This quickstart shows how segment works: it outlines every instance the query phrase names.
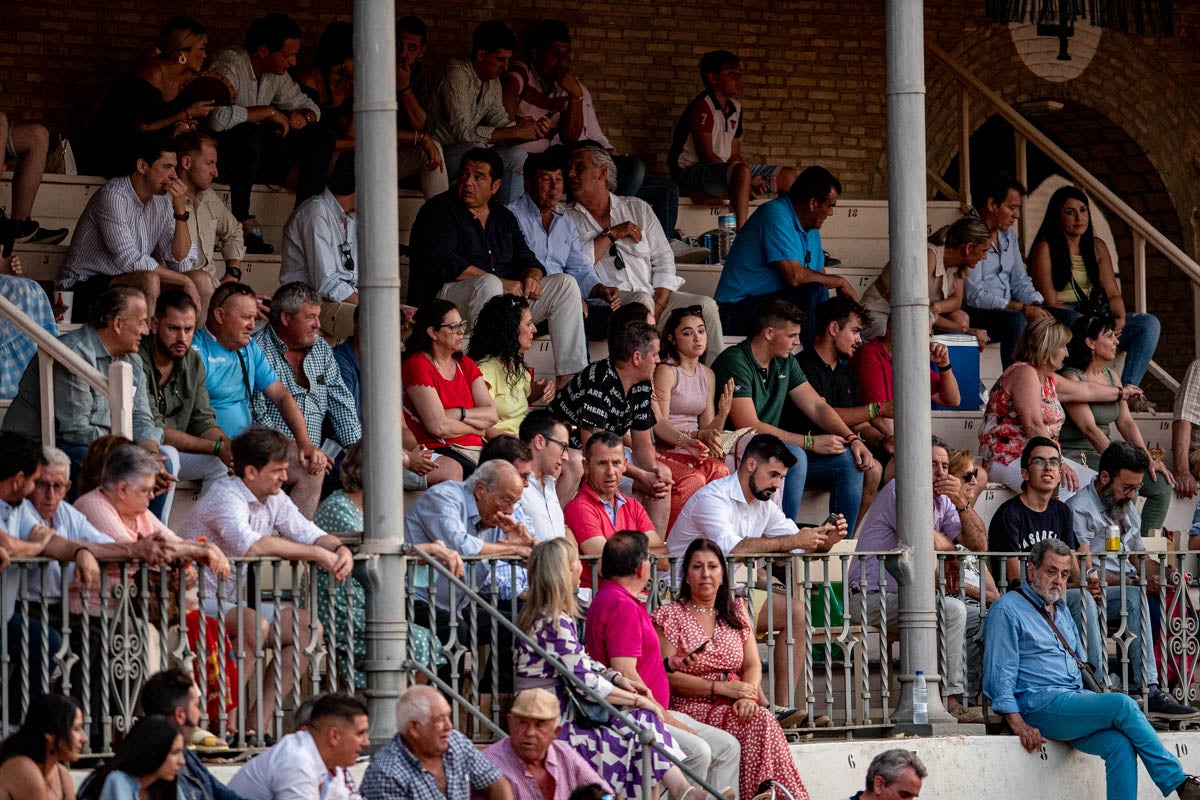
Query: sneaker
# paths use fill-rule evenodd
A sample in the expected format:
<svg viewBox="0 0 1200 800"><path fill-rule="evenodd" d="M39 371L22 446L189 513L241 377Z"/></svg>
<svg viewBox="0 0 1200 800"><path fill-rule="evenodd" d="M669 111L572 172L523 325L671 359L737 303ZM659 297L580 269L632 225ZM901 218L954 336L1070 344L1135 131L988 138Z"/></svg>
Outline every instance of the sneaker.
<svg viewBox="0 0 1200 800"><path fill-rule="evenodd" d="M1178 796L1180 800L1200 800L1200 778L1189 775L1185 780L1176 790Z"/></svg>
<svg viewBox="0 0 1200 800"><path fill-rule="evenodd" d="M1175 719L1185 719L1200 716L1200 710L1177 702L1157 687L1152 687L1149 692L1147 716L1155 715L1162 718Z"/></svg>
<svg viewBox="0 0 1200 800"><path fill-rule="evenodd" d="M983 707L978 705L968 707L963 707L956 711L951 712L955 717L959 723L968 724L982 724L984 720Z"/></svg>
<svg viewBox="0 0 1200 800"><path fill-rule="evenodd" d="M261 234L256 233L254 234L244 234L244 243L247 254L260 255L268 255L274 253L274 247L263 240Z"/></svg>
<svg viewBox="0 0 1200 800"><path fill-rule="evenodd" d="M823 251L826 269L839 266L842 262L841 260L833 256L827 251Z"/></svg>
<svg viewBox="0 0 1200 800"><path fill-rule="evenodd" d="M40 227L38 223L28 218L22 220L12 219L15 226L14 233L14 239L15 243L26 243L36 235Z"/></svg>
<svg viewBox="0 0 1200 800"><path fill-rule="evenodd" d="M69 228L62 228L52 229L39 226L35 234L27 240L27 243L33 245L58 245L69 235Z"/></svg>

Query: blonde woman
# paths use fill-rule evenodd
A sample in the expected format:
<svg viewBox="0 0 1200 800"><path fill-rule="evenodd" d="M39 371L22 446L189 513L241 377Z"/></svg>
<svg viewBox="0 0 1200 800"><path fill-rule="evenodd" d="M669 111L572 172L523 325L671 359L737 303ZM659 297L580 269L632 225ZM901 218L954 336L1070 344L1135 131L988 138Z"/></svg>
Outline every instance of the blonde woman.
<svg viewBox="0 0 1200 800"><path fill-rule="evenodd" d="M563 537L535 545L530 556L528 569L529 597L517 620L518 626L544 649L554 654L584 683L614 706L624 707L640 726L653 729L660 744L679 754L663 722L665 712L643 685L635 686L624 677L589 657L576 632L577 607L575 593L583 569L575 547ZM586 755L602 778L622 797L641 796L643 749L636 734L617 721L593 729L580 726L568 712L565 691L552 666L520 639L515 644L515 691L543 687L556 692L565 718L560 737L579 752ZM681 771L655 750L651 755L651 781L665 783L671 800L681 800L691 793L699 800L701 792L694 792Z"/></svg>
<svg viewBox="0 0 1200 800"><path fill-rule="evenodd" d="M963 288L966 276L986 254L991 234L986 224L974 217L962 217L951 225L943 227L928 238L927 253L930 309L934 316L934 330L940 332L964 333L975 335L981 348L990 341L985 330L971 327L966 312L962 310ZM884 335L890 313L890 287L892 266L890 261L864 294L860 303L871 312L871 323L863 333L864 341Z"/></svg>
<svg viewBox="0 0 1200 800"><path fill-rule="evenodd" d="M1028 440L1038 435L1057 440L1065 419L1062 402L1112 402L1142 395L1141 390L1132 385L1112 386L1099 383L1057 380L1056 372L1062 368L1071 336L1070 330L1049 315L1038 317L1028 324L1014 347L1011 364L992 387L979 437L981 459L991 478L1019 492L1023 481L1020 466L1020 456ZM1069 463L1063 459L1059 499L1064 500L1093 479L1096 473L1085 465Z"/></svg>

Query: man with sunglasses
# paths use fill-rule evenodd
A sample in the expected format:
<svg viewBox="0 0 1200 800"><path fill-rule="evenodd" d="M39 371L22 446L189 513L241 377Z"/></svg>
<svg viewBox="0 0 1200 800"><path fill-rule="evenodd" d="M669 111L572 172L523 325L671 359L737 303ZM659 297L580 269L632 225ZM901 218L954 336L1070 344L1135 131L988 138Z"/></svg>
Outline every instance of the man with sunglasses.
<svg viewBox="0 0 1200 800"><path fill-rule="evenodd" d="M599 146L585 146L574 151L570 157L567 181L573 201L568 210L578 229L585 256L593 263L598 282L588 293L588 299L615 306L637 302L651 310L656 320L662 320L678 307L699 306L708 334L710 363L725 347L717 304L710 297L678 291L685 281L676 274L675 258L665 231L650 205L639 198L616 195L617 169L612 156Z"/></svg>
<svg viewBox="0 0 1200 800"><path fill-rule="evenodd" d="M358 263L354 151L347 151L339 155L324 191L302 202L284 226L280 284L303 282L315 288L321 295L321 330L334 339L343 340L354 334L354 310L358 305L357 268Z"/></svg>
<svg viewBox="0 0 1200 800"><path fill-rule="evenodd" d="M1161 615L1159 564L1147 562L1145 591L1140 584L1140 569L1145 549L1140 533L1141 521L1135 502L1149 466L1149 458L1145 450L1131 443L1113 441L1101 455L1098 474L1092 483L1082 488L1065 503L1072 515L1075 535L1081 550L1108 554L1088 557L1088 591L1105 608L1110 627L1123 619L1124 627L1130 638L1128 648L1130 663L1128 690L1131 695L1139 695L1143 686L1148 687L1148 715L1180 720L1200 715L1200 711L1176 702L1158 688L1156 664L1153 655L1153 633L1144 625L1148 617L1155 628ZM1112 543L1107 541L1112 524L1119 528L1120 550L1127 554L1123 557L1112 551Z"/></svg>
<svg viewBox="0 0 1200 800"><path fill-rule="evenodd" d="M486 302L501 294L520 295L528 300L534 324L547 323L552 343L558 387L562 387L588 363L582 304L577 283L567 274L551 274L530 248L513 213L498 201L504 166L495 148L473 148L462 155L456 188L428 201L418 213L412 230L409 301L420 306L435 296L455 303L464 320L475 321Z"/></svg>

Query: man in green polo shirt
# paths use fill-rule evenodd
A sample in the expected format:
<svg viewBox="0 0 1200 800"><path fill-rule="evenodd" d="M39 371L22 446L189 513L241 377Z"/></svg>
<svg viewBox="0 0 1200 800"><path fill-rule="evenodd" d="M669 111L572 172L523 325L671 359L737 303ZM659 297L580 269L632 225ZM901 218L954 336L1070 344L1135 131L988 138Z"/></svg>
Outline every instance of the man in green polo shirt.
<svg viewBox="0 0 1200 800"><path fill-rule="evenodd" d="M164 430L161 454L167 458L169 472L183 480L197 480L205 483L225 477L232 462L229 438L218 425L205 383L206 374L202 358L191 346L197 323L197 308L193 300L181 290L168 290L159 295L150 325L150 334L142 339L139 349L146 377L150 410L155 424ZM160 515L164 522L168 521L173 500L174 488L173 481Z"/></svg>
<svg viewBox="0 0 1200 800"><path fill-rule="evenodd" d="M805 483L830 490L830 510L843 515L852 535L858 518L863 489L863 474L874 462L868 449L818 393L809 385L803 371L791 355L799 343L803 313L791 303L777 298L762 302L757 315L754 335L721 353L712 365L718 387L723 387L731 377L734 381L734 394L727 425L730 429L754 427L757 432L777 435L797 459L797 464L787 471L782 499L784 511L791 520L797 518ZM829 433L793 432L779 428L785 401L790 400L808 418Z"/></svg>

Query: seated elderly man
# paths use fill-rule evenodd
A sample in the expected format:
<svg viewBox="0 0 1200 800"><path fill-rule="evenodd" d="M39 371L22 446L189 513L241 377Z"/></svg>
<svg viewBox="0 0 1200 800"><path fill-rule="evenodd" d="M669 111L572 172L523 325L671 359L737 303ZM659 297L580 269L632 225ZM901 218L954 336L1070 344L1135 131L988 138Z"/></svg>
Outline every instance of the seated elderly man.
<svg viewBox="0 0 1200 800"><path fill-rule="evenodd" d="M61 336L59 341L106 377L112 363L119 360L131 365L133 374L133 438L155 453L163 439L163 429L155 424L149 407L148 390L141 359L137 355L142 336L148 332L146 296L140 289L118 285L96 297L87 325ZM74 471L78 468L84 453L93 441L111 432L111 412L107 396L56 362L54 368L55 431L58 446L71 457ZM3 420L3 430L39 438L43 429L40 396L40 367L35 359L26 369L17 395Z"/></svg>
<svg viewBox="0 0 1200 800"><path fill-rule="evenodd" d="M651 310L656 320L665 320L669 313L679 307L700 306L708 335L710 360L724 349L722 326L715 301L710 297L677 291L685 282L675 272L675 259L665 232L649 204L641 199L616 195L616 166L608 152L598 147L577 148L571 155L567 180L573 201L569 212L577 226L585 253L594 265L598 280L587 296L613 306L636 301Z"/></svg>
<svg viewBox="0 0 1200 800"><path fill-rule="evenodd" d="M1180 800L1200 799L1200 778L1187 775L1174 755L1168 751L1133 699L1121 693L1095 693L1084 689L1076 655L1080 649L1080 636L1063 597L1074 559L1071 549L1058 538L1046 538L1032 545L1025 570L1026 580L1018 589L1006 593L990 608L986 620L983 689L994 711L1002 714L1027 751L1038 753L1048 738L1061 741L1082 752L1102 757L1105 768L1108 800L1138 797L1138 758L1164 797L1176 791Z"/></svg>
<svg viewBox="0 0 1200 800"><path fill-rule="evenodd" d="M234 475L217 482L197 502L179 529L185 539L210 542L232 557L275 557L313 562L342 582L353 567L353 553L336 537L324 532L303 516L282 489L287 476L290 444L284 435L269 429L254 427L236 437L232 443ZM270 643L283 666L279 697L286 698L293 692L295 658L302 674L307 662L306 654L311 644L310 612L259 602L257 611L247 608L244 613L242 645L252 653L271 636L271 623L278 615L280 640ZM239 621L236 604L245 591L247 573L244 566L239 575L232 575L219 582L216 575L206 570L202 599L205 613L215 617L225 610L227 630L236 632ZM263 691L262 720L270 720L277 701L273 682L268 681ZM297 617L301 640L293 638L293 614ZM321 625L316 622L315 637L321 638ZM264 730L257 722L252 727Z"/></svg>
<svg viewBox="0 0 1200 800"><path fill-rule="evenodd" d="M283 284L273 295L268 323L252 336L261 349L266 364L273 369L286 392L294 401L304 419L308 442L322 441L326 427L332 431L332 438L343 448L361 440L362 429L355 400L341 378L341 372L330 346L319 334L321 314L321 296L307 283L296 282ZM253 393L251 404L254 422L288 435L292 433L290 422L267 390ZM308 494L294 499L306 517L312 518L319 496Z"/></svg>
<svg viewBox="0 0 1200 800"><path fill-rule="evenodd" d="M449 704L437 690L429 686L414 686L401 695L396 707L397 733L390 742L372 756L359 790L363 800L421 800L425 798L443 798L447 800L469 800L473 791L484 794L491 800L513 800L513 790L501 771L478 750L469 738L454 728Z"/></svg>
<svg viewBox="0 0 1200 800"><path fill-rule="evenodd" d="M112 179L93 195L81 215L57 281L57 289L74 291L74 322L87 320L92 301L111 285L128 285L142 290L149 307L153 307L161 286L175 286L189 293L200 308L206 306L214 288L209 273L197 267L195 246L188 227L187 188L177 176L177 155L165 140L150 139L138 146L138 157L130 174Z"/></svg>
<svg viewBox="0 0 1200 800"><path fill-rule="evenodd" d="M693 540L701 538L714 542L726 556L774 552L785 553L798 549L807 552L825 552L846 535L846 520L817 527L799 528L772 498L783 486L787 471L796 465L797 460L779 438L770 434L760 434L752 438L744 450L736 474L715 480L698 490L685 505L668 538L668 547L672 555L682 556ZM781 633L787 629L789 610L785 593L752 590L757 611L756 634ZM788 647L778 645L773 653L774 701L785 704L794 688L788 681ZM796 664L804 659L807 651L804 626L792 624L795 643L792 649ZM790 609L792 620L804 620L804 602L796 598ZM795 697L806 697L801 677L801 686Z"/></svg>
<svg viewBox="0 0 1200 800"><path fill-rule="evenodd" d="M552 342L559 387L588 363L582 308L577 282L565 274L550 274L530 249L514 214L495 197L501 186L501 160L493 149L474 148L463 154L455 188L425 203L414 222L411 244L410 301L420 305L436 296L456 304L464 319L475 320L486 303L499 294L514 294L527 298L534 323L547 322Z"/></svg>
<svg viewBox="0 0 1200 800"><path fill-rule="evenodd" d="M356 190L353 151L346 151L339 156L324 190L298 205L284 227L280 283L303 282L315 288L321 297L322 329L334 339L343 340L354 333L354 315L358 302Z"/></svg>
<svg viewBox="0 0 1200 800"><path fill-rule="evenodd" d="M240 768L229 783L229 790L248 800L282 800L287 799L354 800L353 785L349 771L370 743L368 709L361 700L348 695L324 694L316 697L304 727L287 736Z"/></svg>
<svg viewBox="0 0 1200 800"><path fill-rule="evenodd" d="M975 515L959 517L958 508L966 505L961 481L950 474L948 447L939 437L932 437L932 501L934 522L933 539L934 549L942 551L954 550L954 542L960 541L971 550L983 553L987 548L987 534L980 519ZM974 715L977 709L965 710L961 702L964 687L963 643L966 634L967 614L965 605L958 597L945 596L940 599L941 611L940 627L945 644L946 674L941 694L948 697L947 710L961 720L979 721ZM849 581L855 609L865 604L867 620L876 627L886 615L888 629L897 630L899 612L897 596L898 585L895 580L882 581L879 558L863 557L852 565ZM896 483L893 479L881 490L872 513L860 532L857 549L867 552L887 551L899 546Z"/></svg>
<svg viewBox="0 0 1200 800"><path fill-rule="evenodd" d="M612 794L612 790L584 757L566 742L558 739L562 726L559 719L559 705L557 697L545 689L536 688L523 691L516 696L509 714L509 736L484 749L483 755L497 767L509 782L514 800L568 800L577 787L598 783L606 793Z"/></svg>
<svg viewBox="0 0 1200 800"><path fill-rule="evenodd" d="M215 290L209 310L206 327L196 333L193 345L205 361L205 384L220 428L230 436L236 436L249 428L252 422L252 399L256 404L253 411L262 419L268 402L273 405L296 444L288 459L291 469L287 481L293 485L292 494L301 510L308 509L308 518L315 512L324 476L332 464L328 458L310 436L306 417L272 365L254 335L258 310L256 295L250 287L240 283L224 283Z"/></svg>

